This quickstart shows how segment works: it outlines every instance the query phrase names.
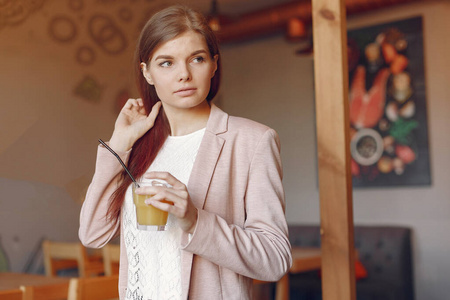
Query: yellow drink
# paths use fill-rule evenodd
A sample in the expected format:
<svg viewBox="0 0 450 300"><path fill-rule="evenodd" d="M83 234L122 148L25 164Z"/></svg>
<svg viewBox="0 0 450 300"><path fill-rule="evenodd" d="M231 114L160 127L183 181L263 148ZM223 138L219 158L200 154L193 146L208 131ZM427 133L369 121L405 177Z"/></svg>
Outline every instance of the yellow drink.
<svg viewBox="0 0 450 300"><path fill-rule="evenodd" d="M138 195L133 192L133 197L134 203L136 207L136 215L138 224L143 225L151 225L162 226L166 225L168 217L168 212L159 209L151 205L145 204L145 199L151 197L151 195Z"/></svg>

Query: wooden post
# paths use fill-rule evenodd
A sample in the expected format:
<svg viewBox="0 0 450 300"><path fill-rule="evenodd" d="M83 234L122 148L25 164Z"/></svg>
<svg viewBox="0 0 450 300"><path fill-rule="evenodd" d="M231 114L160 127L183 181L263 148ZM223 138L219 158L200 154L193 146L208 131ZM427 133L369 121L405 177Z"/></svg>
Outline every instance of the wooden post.
<svg viewBox="0 0 450 300"><path fill-rule="evenodd" d="M345 5L344 0L312 0L313 39L314 43L314 59L318 156L318 164L321 224L322 264L322 288L324 300L356 300L354 262L355 257L353 231L352 188L350 166L348 104L348 80L346 24Z"/></svg>

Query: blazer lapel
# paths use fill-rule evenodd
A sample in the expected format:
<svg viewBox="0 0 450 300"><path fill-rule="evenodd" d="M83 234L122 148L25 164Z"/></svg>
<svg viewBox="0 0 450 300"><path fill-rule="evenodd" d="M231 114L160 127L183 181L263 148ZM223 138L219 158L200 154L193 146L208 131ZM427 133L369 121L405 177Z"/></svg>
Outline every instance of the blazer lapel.
<svg viewBox="0 0 450 300"><path fill-rule="evenodd" d="M203 209L204 204L211 180L213 174L222 148L224 143L223 139L219 138L211 132L206 131L201 145L198 152L197 157L192 170L188 184L190 196L195 206L199 209Z"/></svg>
<svg viewBox="0 0 450 300"><path fill-rule="evenodd" d="M181 268L182 272L181 281L182 295L181 300L185 300L189 299L188 294L189 296L189 290L191 275L193 257L193 253L185 251L181 251Z"/></svg>
<svg viewBox="0 0 450 300"><path fill-rule="evenodd" d="M210 116L206 127L205 134L201 143L188 183L188 190L192 201L197 208L203 209L206 197L215 168L225 141L225 140L217 135L227 131L228 115L212 103ZM193 257L193 252L182 251L181 255L182 281L182 299L188 299Z"/></svg>
<svg viewBox="0 0 450 300"><path fill-rule="evenodd" d="M198 152L188 183L188 188L191 199L197 208L203 209L206 197L215 168L225 141L222 137L218 136L220 134L227 131L228 115L221 110L216 106L212 104L210 116L203 139L199 148Z"/></svg>

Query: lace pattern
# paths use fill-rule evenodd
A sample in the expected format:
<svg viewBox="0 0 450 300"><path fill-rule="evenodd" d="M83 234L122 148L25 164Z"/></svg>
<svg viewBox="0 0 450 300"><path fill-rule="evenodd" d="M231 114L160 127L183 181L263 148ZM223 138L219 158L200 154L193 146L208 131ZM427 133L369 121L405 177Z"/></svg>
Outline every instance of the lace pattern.
<svg viewBox="0 0 450 300"><path fill-rule="evenodd" d="M123 208L122 230L124 230L125 245L128 261L128 278L126 300L164 300L181 299L181 254L179 246L181 239L181 231L174 216L169 214L167 226L165 231L150 231L138 230L136 226L136 215L130 186L126 193ZM185 136L169 137L166 141L155 160L150 167L148 171L165 171L169 172L186 185L188 181L205 129L203 129Z"/></svg>

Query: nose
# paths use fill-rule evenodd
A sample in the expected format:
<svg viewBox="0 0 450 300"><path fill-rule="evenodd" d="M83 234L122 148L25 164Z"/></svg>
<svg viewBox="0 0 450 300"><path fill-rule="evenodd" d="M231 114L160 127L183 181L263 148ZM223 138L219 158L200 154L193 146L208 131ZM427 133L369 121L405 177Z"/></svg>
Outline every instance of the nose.
<svg viewBox="0 0 450 300"><path fill-rule="evenodd" d="M190 68L188 64L180 64L179 75L179 80L180 82L185 81L189 81L191 78L191 73Z"/></svg>

